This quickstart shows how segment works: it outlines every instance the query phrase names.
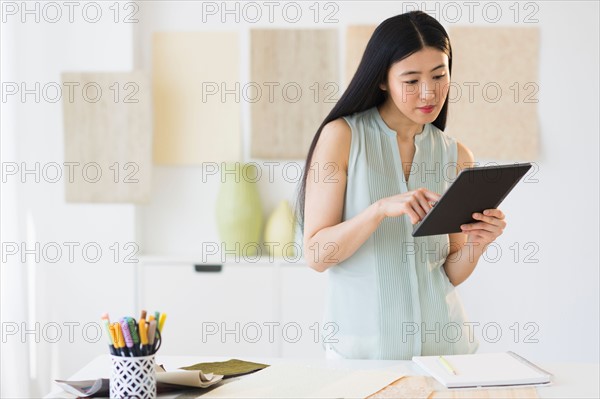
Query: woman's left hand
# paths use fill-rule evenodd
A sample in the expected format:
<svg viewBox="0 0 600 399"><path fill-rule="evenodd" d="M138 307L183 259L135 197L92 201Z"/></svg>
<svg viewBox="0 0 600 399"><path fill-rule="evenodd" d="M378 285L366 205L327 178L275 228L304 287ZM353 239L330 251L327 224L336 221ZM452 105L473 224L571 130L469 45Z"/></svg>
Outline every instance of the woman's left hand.
<svg viewBox="0 0 600 399"><path fill-rule="evenodd" d="M477 222L461 225L462 232L468 235L467 242L481 245L482 249L502 234L503 230L506 226L505 215L500 209L486 209L483 214L479 213L474 213L472 216Z"/></svg>

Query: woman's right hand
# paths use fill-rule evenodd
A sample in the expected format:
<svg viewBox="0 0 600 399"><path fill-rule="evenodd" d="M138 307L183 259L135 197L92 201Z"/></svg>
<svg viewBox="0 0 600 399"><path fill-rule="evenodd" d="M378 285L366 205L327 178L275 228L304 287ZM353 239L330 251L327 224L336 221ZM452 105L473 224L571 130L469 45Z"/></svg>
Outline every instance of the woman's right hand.
<svg viewBox="0 0 600 399"><path fill-rule="evenodd" d="M431 203L437 202L441 196L441 195L423 188L420 188L415 190L389 197L379 200L381 213L386 217L394 217L406 214L410 217L411 222L413 225L421 221L431 209L432 207Z"/></svg>

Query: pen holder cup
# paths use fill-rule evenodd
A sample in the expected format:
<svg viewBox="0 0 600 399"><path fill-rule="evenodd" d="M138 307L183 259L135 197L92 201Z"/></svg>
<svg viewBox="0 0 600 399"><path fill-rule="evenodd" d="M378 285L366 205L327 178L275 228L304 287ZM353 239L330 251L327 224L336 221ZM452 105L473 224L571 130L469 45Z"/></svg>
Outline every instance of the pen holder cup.
<svg viewBox="0 0 600 399"><path fill-rule="evenodd" d="M126 398L149 399L157 397L155 366L155 356L129 357L113 356L111 357L110 398L117 398L122 399Z"/></svg>

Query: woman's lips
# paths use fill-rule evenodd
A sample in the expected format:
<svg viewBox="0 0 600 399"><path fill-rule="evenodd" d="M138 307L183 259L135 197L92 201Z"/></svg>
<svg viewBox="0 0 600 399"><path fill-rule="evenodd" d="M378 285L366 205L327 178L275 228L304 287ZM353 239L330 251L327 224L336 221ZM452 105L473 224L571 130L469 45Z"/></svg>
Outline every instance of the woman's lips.
<svg viewBox="0 0 600 399"><path fill-rule="evenodd" d="M434 110L435 106L428 106L426 107L419 107L418 109L424 113L430 113Z"/></svg>

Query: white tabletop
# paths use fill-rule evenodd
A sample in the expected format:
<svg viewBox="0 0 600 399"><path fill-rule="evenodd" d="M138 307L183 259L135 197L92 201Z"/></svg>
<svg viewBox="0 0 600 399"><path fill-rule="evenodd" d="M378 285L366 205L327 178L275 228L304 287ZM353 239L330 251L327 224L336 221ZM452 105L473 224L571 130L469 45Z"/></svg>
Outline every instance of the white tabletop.
<svg viewBox="0 0 600 399"><path fill-rule="evenodd" d="M551 385L537 387L540 398L600 398L599 365L588 363L546 363L538 365L555 376ZM330 367L355 370L376 369L397 371L399 375L423 375L427 374L411 361L356 360L302 359L278 358L243 358L243 360L267 364L299 364L320 367ZM100 355L67 380L91 380L101 378L110 378L110 355ZM161 364L169 371L182 367L202 362L225 361L231 358L219 357L177 356L156 356L156 363ZM57 386L44 398L74 398L76 397L63 391ZM173 394L169 395L158 395L162 398L176 397Z"/></svg>

